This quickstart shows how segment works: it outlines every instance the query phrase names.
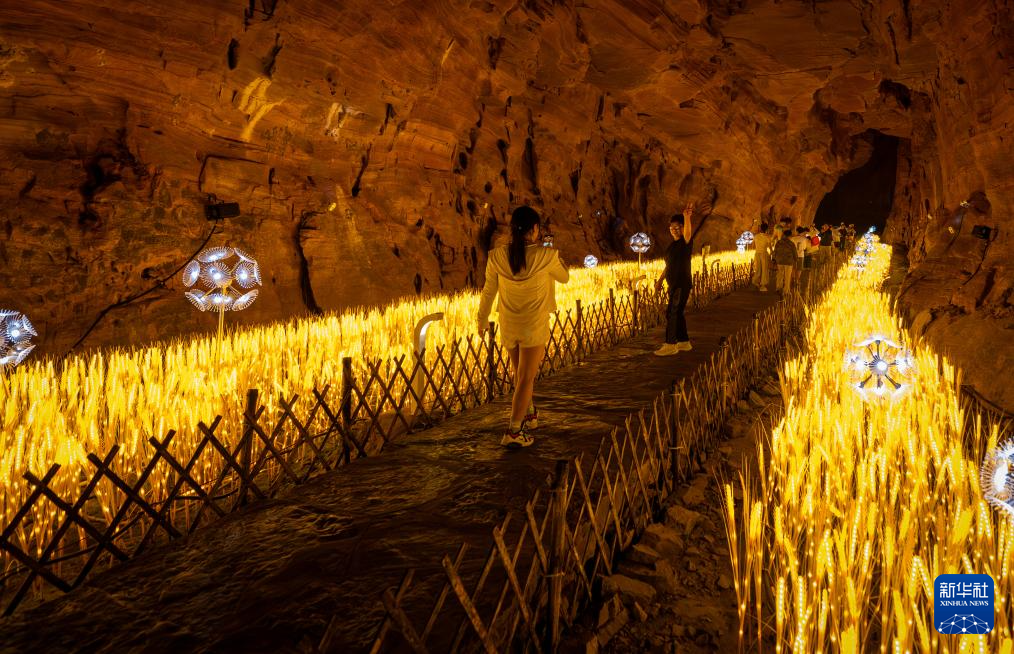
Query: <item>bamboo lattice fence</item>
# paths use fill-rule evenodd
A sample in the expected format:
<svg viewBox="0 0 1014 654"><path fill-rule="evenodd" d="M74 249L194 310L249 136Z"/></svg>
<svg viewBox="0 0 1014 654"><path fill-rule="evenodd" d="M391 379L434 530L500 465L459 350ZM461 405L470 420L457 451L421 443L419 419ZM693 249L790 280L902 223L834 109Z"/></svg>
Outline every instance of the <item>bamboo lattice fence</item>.
<svg viewBox="0 0 1014 654"><path fill-rule="evenodd" d="M248 391L242 432L238 440L225 437L221 416L198 424L201 436L194 447L175 446L173 429L160 438L149 437L150 458L139 472L125 473L116 466L119 444L102 454L89 453L90 470L81 473L74 496L57 493L52 483L61 466L55 462L45 471L24 471L25 498L0 533L0 605L8 616L27 599L41 600L56 592L67 592L83 583L95 571L138 555L156 543L179 538L249 502L274 496L286 485L303 483L316 475L377 453L396 437L431 426L452 415L490 401L511 390L508 357L490 329L486 338L462 338L413 358L355 362L345 358L341 380L312 391L312 397L277 397L277 415L268 415L258 389ZM556 316L540 376L547 376L587 355L659 324L666 299L649 285L618 297L612 292L604 299ZM749 283L753 266L713 266L695 277L690 309L698 308Z"/></svg>
<svg viewBox="0 0 1014 654"><path fill-rule="evenodd" d="M827 265L813 273L806 291L757 314L751 326L729 337L704 366L626 420L626 425L601 439L597 454L559 462L545 489L537 490L521 515L508 515L493 529L490 549L476 558L465 544L441 561L444 585L435 597L411 595L415 572L409 569L397 588L384 590L381 600L386 612L370 651L459 652L556 651L564 626L573 623L580 612L597 594L601 577L612 573L617 557L653 519L670 493L698 469L701 455L715 446L720 429L736 402L756 380L778 368L785 340L804 325L807 305L832 284L839 265ZM341 617L336 615L319 645L320 654L332 652L333 631Z"/></svg>

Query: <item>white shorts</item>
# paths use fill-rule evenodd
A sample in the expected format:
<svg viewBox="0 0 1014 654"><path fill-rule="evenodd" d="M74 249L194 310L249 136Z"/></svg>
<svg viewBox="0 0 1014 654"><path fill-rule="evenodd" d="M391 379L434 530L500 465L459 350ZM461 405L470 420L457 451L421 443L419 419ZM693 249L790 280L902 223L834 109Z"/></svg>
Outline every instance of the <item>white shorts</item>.
<svg viewBox="0 0 1014 654"><path fill-rule="evenodd" d="M545 316L522 324L510 323L501 320L499 324L500 328L500 341L505 348L510 349L517 345L521 347L545 347L550 339L550 326L549 317Z"/></svg>

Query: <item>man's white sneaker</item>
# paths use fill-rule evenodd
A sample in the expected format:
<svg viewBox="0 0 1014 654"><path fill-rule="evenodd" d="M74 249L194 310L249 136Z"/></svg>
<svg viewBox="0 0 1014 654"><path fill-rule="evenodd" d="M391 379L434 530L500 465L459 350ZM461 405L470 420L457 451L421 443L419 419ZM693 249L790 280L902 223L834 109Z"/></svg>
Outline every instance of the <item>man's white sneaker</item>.
<svg viewBox="0 0 1014 654"><path fill-rule="evenodd" d="M692 345L690 341L685 341L674 344L677 352L682 351L688 351L692 350Z"/></svg>
<svg viewBox="0 0 1014 654"><path fill-rule="evenodd" d="M673 355L679 352L677 344L673 344L665 343L653 353L657 356L668 356Z"/></svg>

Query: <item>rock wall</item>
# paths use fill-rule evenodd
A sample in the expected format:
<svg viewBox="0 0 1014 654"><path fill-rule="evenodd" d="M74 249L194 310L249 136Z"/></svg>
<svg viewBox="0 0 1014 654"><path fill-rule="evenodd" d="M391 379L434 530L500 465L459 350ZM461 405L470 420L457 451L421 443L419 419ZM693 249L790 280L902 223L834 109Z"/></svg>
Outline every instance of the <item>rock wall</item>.
<svg viewBox="0 0 1014 654"><path fill-rule="evenodd" d="M915 328L960 365L966 382L1002 408L1014 412L1014 385L1010 369L1014 362L1014 262L1014 243L1010 231L1014 224L1014 146L1011 129L1014 124L1014 15L1010 3L952 2L931 10L913 3L912 24L919 26L933 44L937 57L936 75L894 88L901 108L910 119L910 140L900 157L894 209L888 223L887 240L909 246L910 273L900 293L900 303ZM991 228L988 239L977 238L972 231L977 224Z"/></svg>
<svg viewBox="0 0 1014 654"><path fill-rule="evenodd" d="M266 321L480 283L485 255L517 203L530 202L548 218L564 256L574 263L590 251L605 259L627 256L623 243L634 230L665 236L667 216L688 200L711 203L696 244L730 248L737 234L763 218L789 215L807 222L839 175L867 161L871 128L903 139L891 236L912 244L918 272L963 265L969 276L956 304L917 281L904 295L908 307L933 309L930 333L941 333L955 306L978 325L1009 325L1010 243L1003 228L974 276L978 241L937 254L943 224L976 189L989 201L986 217L1009 225L1011 155L1004 131L1010 114L1010 9L986 0L876 3L708 0L575 2L451 0L408 2L292 0L122 2L25 0L4 10L0 25L0 304L28 312L40 327L42 352L58 355L68 351L101 312L153 287L144 297L110 310L82 346L134 343L213 329L215 321L186 305L177 277L159 283L198 249L212 227L202 214L209 195L241 204L242 216L225 220L209 243L238 245L258 257L267 275L261 298L235 322Z"/></svg>

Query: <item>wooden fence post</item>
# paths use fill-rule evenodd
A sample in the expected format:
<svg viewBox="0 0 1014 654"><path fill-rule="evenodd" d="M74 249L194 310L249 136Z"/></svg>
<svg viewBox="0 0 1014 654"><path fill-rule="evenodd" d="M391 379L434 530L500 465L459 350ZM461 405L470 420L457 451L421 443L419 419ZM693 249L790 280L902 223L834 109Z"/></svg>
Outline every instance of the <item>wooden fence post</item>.
<svg viewBox="0 0 1014 654"><path fill-rule="evenodd" d="M242 436L242 447L240 453L240 465L244 473L242 477L239 495L239 504L246 505L247 481L251 474L253 433L254 429L251 420L256 414L259 391L255 389L248 389L247 393L244 420L244 430Z"/></svg>
<svg viewBox="0 0 1014 654"><path fill-rule="evenodd" d="M351 357L344 357L342 361L342 387L340 403L341 416L346 430L351 429L352 415L352 388L354 383Z"/></svg>
<svg viewBox="0 0 1014 654"><path fill-rule="evenodd" d="M575 350L576 354L576 359L580 360L584 352L583 331L583 317L582 304L580 299L576 299L576 313L575 330L576 346Z"/></svg>
<svg viewBox="0 0 1014 654"><path fill-rule="evenodd" d="M633 290L633 318L632 316L633 328L632 335L636 335L639 330L639 310L640 306L639 297L639 290L636 286Z"/></svg>
<svg viewBox="0 0 1014 654"><path fill-rule="evenodd" d="M486 377L487 391L487 402L493 402L495 395L495 381L496 377L495 360L495 354L496 340L495 338L496 324L491 320L488 325L487 335L488 339L487 344L487 356L486 365L487 373Z"/></svg>
<svg viewBox="0 0 1014 654"><path fill-rule="evenodd" d="M557 460L553 485L550 492L552 513L550 526L551 532L550 572L550 635L549 652L556 652L560 644L561 634L562 592L563 588L564 564L566 553L567 492L569 479L569 462L565 460Z"/></svg>
<svg viewBox="0 0 1014 654"><path fill-rule="evenodd" d="M679 403L677 397L677 379L673 378L670 385L670 389L671 411L669 428L671 431L668 445L670 454L670 472L674 487L677 483L681 483L685 480L678 478L679 466L679 457L678 444L680 440L678 435L680 430L680 418L678 413Z"/></svg>
<svg viewBox="0 0 1014 654"><path fill-rule="evenodd" d="M611 343L614 344L619 340L618 329L616 318L615 297L614 291L611 287L609 290L609 306L611 330Z"/></svg>
<svg viewBox="0 0 1014 654"><path fill-rule="evenodd" d="M750 348L750 350L753 356L753 369L750 374L755 376L760 371L761 361L761 351L763 348L759 345L761 336L760 327L760 313L759 311L753 315L753 339L754 347Z"/></svg>

